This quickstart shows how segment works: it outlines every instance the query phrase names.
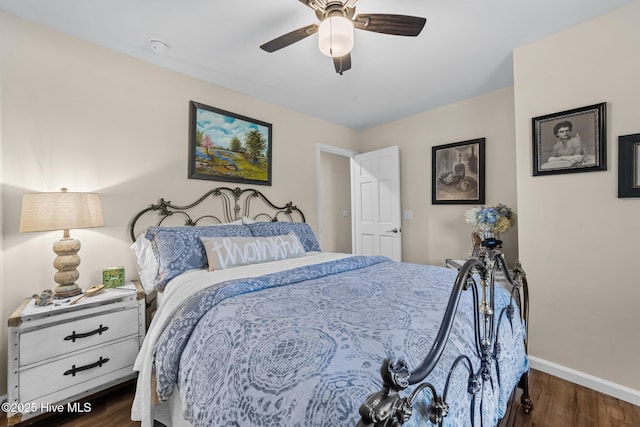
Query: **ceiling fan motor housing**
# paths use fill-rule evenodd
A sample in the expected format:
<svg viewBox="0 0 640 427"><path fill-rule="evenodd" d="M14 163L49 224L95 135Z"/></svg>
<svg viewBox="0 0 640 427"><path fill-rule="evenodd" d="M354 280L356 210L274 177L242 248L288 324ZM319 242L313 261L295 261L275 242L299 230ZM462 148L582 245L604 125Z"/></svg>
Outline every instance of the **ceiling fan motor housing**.
<svg viewBox="0 0 640 427"><path fill-rule="evenodd" d="M320 7L315 10L316 15L319 20L323 21L327 18L335 16L342 16L351 20L355 14L355 7L348 7L348 4L344 4L339 1L330 1L323 6L319 5Z"/></svg>

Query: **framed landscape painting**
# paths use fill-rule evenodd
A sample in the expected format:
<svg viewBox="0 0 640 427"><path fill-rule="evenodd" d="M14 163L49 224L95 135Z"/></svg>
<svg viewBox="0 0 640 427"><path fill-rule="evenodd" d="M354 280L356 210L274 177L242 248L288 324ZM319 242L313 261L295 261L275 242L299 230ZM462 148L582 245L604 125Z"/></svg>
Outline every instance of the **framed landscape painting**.
<svg viewBox="0 0 640 427"><path fill-rule="evenodd" d="M471 140L432 147L432 204L483 204L485 200L485 138Z"/></svg>
<svg viewBox="0 0 640 427"><path fill-rule="evenodd" d="M190 109L189 178L263 185L271 185L272 155L272 125L268 123L202 104L191 100Z"/></svg>

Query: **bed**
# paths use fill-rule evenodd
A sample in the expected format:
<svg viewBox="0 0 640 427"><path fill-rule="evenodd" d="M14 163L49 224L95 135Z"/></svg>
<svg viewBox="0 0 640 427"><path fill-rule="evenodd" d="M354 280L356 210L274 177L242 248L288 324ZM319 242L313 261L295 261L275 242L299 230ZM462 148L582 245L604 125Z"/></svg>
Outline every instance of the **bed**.
<svg viewBox="0 0 640 427"><path fill-rule="evenodd" d="M279 207L257 190L220 187L206 193L194 203L181 206L161 199L135 215L130 225L142 285L149 294L157 293L158 306L134 368L139 372L131 418L151 427L155 420L167 426L426 426L494 426L505 415L516 385L523 389L521 408L529 412L533 407L528 395L528 360L526 354L527 279L520 266L507 275L507 288L493 283L497 270L508 271L504 258L494 246L485 246L458 271L442 267L394 262L381 256L360 256L322 252L301 210L291 202Z"/></svg>

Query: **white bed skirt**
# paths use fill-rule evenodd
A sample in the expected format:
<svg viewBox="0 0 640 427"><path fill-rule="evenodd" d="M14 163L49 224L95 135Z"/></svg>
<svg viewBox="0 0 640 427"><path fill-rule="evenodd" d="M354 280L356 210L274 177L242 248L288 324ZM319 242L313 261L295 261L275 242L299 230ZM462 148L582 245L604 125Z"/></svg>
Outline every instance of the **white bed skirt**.
<svg viewBox="0 0 640 427"><path fill-rule="evenodd" d="M191 423L183 418L183 409L182 400L179 392L174 392L166 402L162 402L154 407L154 426L158 427L157 421L161 423L166 427L193 427Z"/></svg>

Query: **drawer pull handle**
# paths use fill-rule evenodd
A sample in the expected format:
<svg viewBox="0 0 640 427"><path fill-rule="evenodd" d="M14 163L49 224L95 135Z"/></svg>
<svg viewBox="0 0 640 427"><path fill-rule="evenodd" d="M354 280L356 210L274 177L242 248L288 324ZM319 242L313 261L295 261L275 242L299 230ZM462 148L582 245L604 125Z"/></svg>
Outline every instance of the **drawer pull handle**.
<svg viewBox="0 0 640 427"><path fill-rule="evenodd" d="M72 369L65 371L63 375L70 375L75 376L77 372L79 372L97 367L103 367L101 366L109 361L109 359L108 358L104 358L100 357L100 358L97 362L87 365L79 367L76 367L76 365L72 365Z"/></svg>
<svg viewBox="0 0 640 427"><path fill-rule="evenodd" d="M64 338L64 340L70 340L74 343L76 339L84 338L97 334L101 334L109 329L109 327L101 325L99 325L101 326L97 329L90 332L77 334L74 330L72 334L73 335L69 335Z"/></svg>

